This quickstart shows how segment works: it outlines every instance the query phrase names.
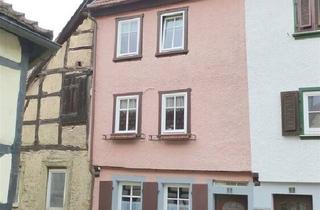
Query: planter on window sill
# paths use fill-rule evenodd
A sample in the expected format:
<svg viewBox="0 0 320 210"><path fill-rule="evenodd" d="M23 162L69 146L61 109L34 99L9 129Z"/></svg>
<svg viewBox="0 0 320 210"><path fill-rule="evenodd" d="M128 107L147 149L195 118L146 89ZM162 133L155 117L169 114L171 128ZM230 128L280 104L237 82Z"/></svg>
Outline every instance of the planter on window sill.
<svg viewBox="0 0 320 210"><path fill-rule="evenodd" d="M145 137L145 135L140 133L141 134L131 133L112 133L114 134L107 135L103 135L103 139L106 140L133 140L144 139Z"/></svg>
<svg viewBox="0 0 320 210"><path fill-rule="evenodd" d="M196 140L196 136L193 134L162 134L160 135L152 136L151 134L150 139L150 140L154 140L167 141L183 141Z"/></svg>

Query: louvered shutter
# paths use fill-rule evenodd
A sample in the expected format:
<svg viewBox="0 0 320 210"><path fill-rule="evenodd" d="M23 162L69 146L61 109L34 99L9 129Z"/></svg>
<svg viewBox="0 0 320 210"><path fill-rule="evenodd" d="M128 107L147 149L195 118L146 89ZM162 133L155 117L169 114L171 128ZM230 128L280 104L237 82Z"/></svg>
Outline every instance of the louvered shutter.
<svg viewBox="0 0 320 210"><path fill-rule="evenodd" d="M87 75L70 74L72 75L66 75L64 79L62 98L62 104L61 121L63 125L82 124L87 121Z"/></svg>
<svg viewBox="0 0 320 210"><path fill-rule="evenodd" d="M193 184L192 187L192 210L208 210L208 185L206 184Z"/></svg>
<svg viewBox="0 0 320 210"><path fill-rule="evenodd" d="M299 30L302 30L307 28L311 28L312 26L312 2L314 1L310 0L296 0L298 1L297 8L298 22L298 26Z"/></svg>
<svg viewBox="0 0 320 210"><path fill-rule="evenodd" d="M113 191L112 185L112 181L100 181L99 194L99 210L112 210L112 189Z"/></svg>
<svg viewBox="0 0 320 210"><path fill-rule="evenodd" d="M158 200L158 184L154 182L146 182L144 183L143 184L143 210L157 210Z"/></svg>
<svg viewBox="0 0 320 210"><path fill-rule="evenodd" d="M297 91L290 91L288 92L282 92L281 95L281 100L282 120L282 132L283 136L294 136L299 135L300 130L299 115L299 92Z"/></svg>

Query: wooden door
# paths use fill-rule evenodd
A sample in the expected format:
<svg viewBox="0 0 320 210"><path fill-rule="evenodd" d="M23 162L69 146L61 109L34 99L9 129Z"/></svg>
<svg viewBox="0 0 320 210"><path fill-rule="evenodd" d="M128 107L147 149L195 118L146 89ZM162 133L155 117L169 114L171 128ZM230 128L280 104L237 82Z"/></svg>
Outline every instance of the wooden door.
<svg viewBox="0 0 320 210"><path fill-rule="evenodd" d="M312 210L312 196L296 195L274 195L274 209L277 210Z"/></svg>
<svg viewBox="0 0 320 210"><path fill-rule="evenodd" d="M216 195L215 198L215 210L248 210L247 196L237 195Z"/></svg>

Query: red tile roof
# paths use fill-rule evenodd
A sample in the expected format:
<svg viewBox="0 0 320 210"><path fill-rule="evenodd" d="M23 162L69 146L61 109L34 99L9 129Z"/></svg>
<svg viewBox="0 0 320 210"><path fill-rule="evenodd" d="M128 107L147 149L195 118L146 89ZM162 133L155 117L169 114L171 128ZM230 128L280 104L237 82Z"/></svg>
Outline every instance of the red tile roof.
<svg viewBox="0 0 320 210"><path fill-rule="evenodd" d="M14 10L12 7L12 5L7 3L2 0L0 0L0 16L3 15L11 19L16 22L20 25L25 27L34 32L46 37L47 38L51 40L53 37L53 31L42 28L38 26L38 22L30 20L26 18L25 19L25 14Z"/></svg>

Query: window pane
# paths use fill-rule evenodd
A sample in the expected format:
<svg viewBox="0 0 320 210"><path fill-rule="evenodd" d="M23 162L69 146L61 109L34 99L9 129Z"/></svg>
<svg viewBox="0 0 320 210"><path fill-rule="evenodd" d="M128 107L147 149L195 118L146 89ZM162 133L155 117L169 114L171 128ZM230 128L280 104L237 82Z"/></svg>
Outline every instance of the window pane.
<svg viewBox="0 0 320 210"><path fill-rule="evenodd" d="M167 108L171 108L174 107L174 97L167 97L166 100L166 106Z"/></svg>
<svg viewBox="0 0 320 210"><path fill-rule="evenodd" d="M177 108L176 111L176 129L184 129L184 108Z"/></svg>
<svg viewBox="0 0 320 210"><path fill-rule="evenodd" d="M174 187L168 187L168 198L178 198L178 188Z"/></svg>
<svg viewBox="0 0 320 210"><path fill-rule="evenodd" d="M65 178L65 174L63 173L52 173L51 176L51 182L50 203L50 207L63 207L64 199Z"/></svg>
<svg viewBox="0 0 320 210"><path fill-rule="evenodd" d="M166 29L173 29L174 27L175 21L174 23L174 18L170 17L166 17L168 18L165 18L165 23Z"/></svg>
<svg viewBox="0 0 320 210"><path fill-rule="evenodd" d="M168 200L167 206L168 204L168 210L178 210L177 200Z"/></svg>
<svg viewBox="0 0 320 210"><path fill-rule="evenodd" d="M179 198L186 199L190 198L189 197L189 188L179 188Z"/></svg>
<svg viewBox="0 0 320 210"><path fill-rule="evenodd" d="M166 109L166 119L165 124L166 122L165 126L166 130L173 130L174 128L174 109Z"/></svg>
<svg viewBox="0 0 320 210"><path fill-rule="evenodd" d="M122 197L121 206L121 210L130 210L130 198L126 197Z"/></svg>
<svg viewBox="0 0 320 210"><path fill-rule="evenodd" d="M131 186L127 185L123 185L122 188L122 195L130 195L131 190Z"/></svg>
<svg viewBox="0 0 320 210"><path fill-rule="evenodd" d="M128 130L132 130L131 131L136 129L136 111L134 110L130 110L129 113L128 129Z"/></svg>
<svg viewBox="0 0 320 210"><path fill-rule="evenodd" d="M129 102L129 108L136 108L136 99L130 99Z"/></svg>
<svg viewBox="0 0 320 210"><path fill-rule="evenodd" d="M320 111L320 96L309 96L308 99L309 107L309 111Z"/></svg>
<svg viewBox="0 0 320 210"><path fill-rule="evenodd" d="M132 32L130 35L130 47L129 52L132 53L137 52L137 51L138 45L137 47L138 42L137 41L138 37L138 33L136 32Z"/></svg>
<svg viewBox="0 0 320 210"><path fill-rule="evenodd" d="M163 48L165 49L172 48L172 44L173 36L174 29L166 29L165 32L165 34Z"/></svg>
<svg viewBox="0 0 320 210"><path fill-rule="evenodd" d="M133 196L141 196L141 187L139 186L133 186Z"/></svg>
<svg viewBox="0 0 320 210"><path fill-rule="evenodd" d="M125 131L126 129L126 119L127 111L120 111L119 122L119 130L121 131Z"/></svg>
<svg viewBox="0 0 320 210"><path fill-rule="evenodd" d="M123 99L125 100L120 100L120 109L126 109L127 107L127 99Z"/></svg>
<svg viewBox="0 0 320 210"><path fill-rule="evenodd" d="M127 33L131 32L129 31L130 23L128 22L122 22L121 25L121 34Z"/></svg>
<svg viewBox="0 0 320 210"><path fill-rule="evenodd" d="M189 208L189 201L185 200L183 200L181 201L180 199L179 204L179 210L188 210Z"/></svg>
<svg viewBox="0 0 320 210"><path fill-rule="evenodd" d="M131 25L130 32L137 32L138 30L138 22L136 19L135 21L131 21Z"/></svg>
<svg viewBox="0 0 320 210"><path fill-rule="evenodd" d="M141 198L132 198L132 210L141 210L142 208L141 202Z"/></svg>
<svg viewBox="0 0 320 210"><path fill-rule="evenodd" d="M320 128L320 113L309 113L309 127L312 128Z"/></svg>
<svg viewBox="0 0 320 210"><path fill-rule="evenodd" d="M179 107L184 107L184 96L180 96L176 97L176 106Z"/></svg>
<svg viewBox="0 0 320 210"><path fill-rule="evenodd" d="M175 25L176 29L178 27L183 27L183 19L182 14L181 16L178 16L175 18L176 22L175 20Z"/></svg>
<svg viewBox="0 0 320 210"><path fill-rule="evenodd" d="M173 42L174 47L182 47L183 45L183 29L181 26L180 28L176 28L175 30L174 37L174 44Z"/></svg>
<svg viewBox="0 0 320 210"><path fill-rule="evenodd" d="M123 54L128 53L128 42L129 34L127 33L123 34L121 34L121 43L120 47L121 45L120 53Z"/></svg>

